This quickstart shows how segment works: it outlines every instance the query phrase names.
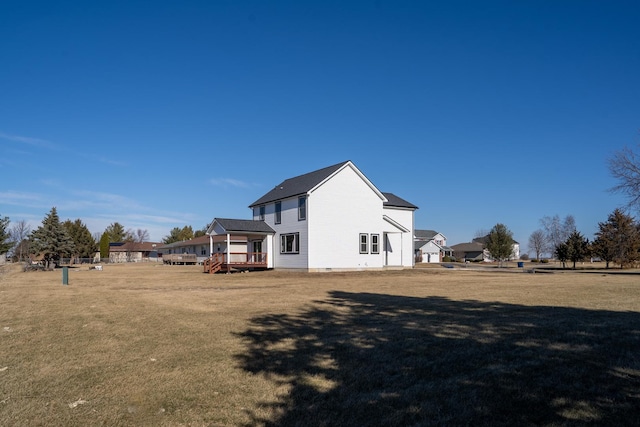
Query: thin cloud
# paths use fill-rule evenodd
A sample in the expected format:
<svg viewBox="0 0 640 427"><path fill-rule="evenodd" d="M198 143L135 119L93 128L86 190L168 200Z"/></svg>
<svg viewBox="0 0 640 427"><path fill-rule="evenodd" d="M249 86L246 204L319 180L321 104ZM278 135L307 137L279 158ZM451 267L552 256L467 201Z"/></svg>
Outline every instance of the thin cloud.
<svg viewBox="0 0 640 427"><path fill-rule="evenodd" d="M38 138L28 137L24 136L7 134L3 132L0 132L0 139L3 139L29 145L36 147L43 148L47 148L51 149L55 148L55 144L47 140L42 139Z"/></svg>
<svg viewBox="0 0 640 427"><path fill-rule="evenodd" d="M127 163L119 161L108 159L103 157L96 159L101 163L113 166L122 167L127 167L128 165Z"/></svg>
<svg viewBox="0 0 640 427"><path fill-rule="evenodd" d="M209 180L209 184L220 187L229 188L227 187L244 188L250 188L252 185L243 181L230 178L215 178Z"/></svg>
<svg viewBox="0 0 640 427"><path fill-rule="evenodd" d="M81 191L72 191L71 194L76 198L74 202L77 207L94 207L115 208L124 210L143 209L144 207L134 200L117 194L116 194L83 190Z"/></svg>
<svg viewBox="0 0 640 427"><path fill-rule="evenodd" d="M44 200L43 196L41 194L20 192L10 191L0 192L0 204L12 205L12 206L35 207L39 208L43 206Z"/></svg>

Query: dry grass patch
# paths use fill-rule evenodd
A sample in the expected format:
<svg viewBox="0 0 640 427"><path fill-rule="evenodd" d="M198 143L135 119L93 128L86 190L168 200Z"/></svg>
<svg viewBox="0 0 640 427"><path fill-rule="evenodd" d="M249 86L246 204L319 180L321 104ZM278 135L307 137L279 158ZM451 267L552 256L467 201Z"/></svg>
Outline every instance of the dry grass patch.
<svg viewBox="0 0 640 427"><path fill-rule="evenodd" d="M426 270L318 274L266 272L209 276L195 266L132 265L106 265L104 270L70 269L68 287L61 284L61 271L24 273L15 268L0 276L0 425L190 425L195 426L294 425L640 425L640 307L639 276L585 273L551 274Z"/></svg>

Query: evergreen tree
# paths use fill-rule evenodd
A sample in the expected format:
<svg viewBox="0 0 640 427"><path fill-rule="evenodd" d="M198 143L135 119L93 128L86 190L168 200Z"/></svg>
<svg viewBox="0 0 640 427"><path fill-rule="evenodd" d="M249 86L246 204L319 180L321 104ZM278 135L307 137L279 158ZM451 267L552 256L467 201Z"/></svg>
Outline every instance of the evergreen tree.
<svg viewBox="0 0 640 427"><path fill-rule="evenodd" d="M43 255L43 259L46 265L46 268L50 268L52 264L58 265L62 257L71 255L75 251L72 239L60 222L56 209L54 206L48 215L43 219L42 224L39 228L32 232L31 236L32 244L31 248L32 252Z"/></svg>
<svg viewBox="0 0 640 427"><path fill-rule="evenodd" d="M194 238L193 230L191 226L186 226L182 228L176 227L171 230L170 234L163 239L163 243L168 244L183 241L189 240Z"/></svg>
<svg viewBox="0 0 640 427"><path fill-rule="evenodd" d="M505 225L498 223L490 231L486 239L486 248L494 259L499 261L500 266L504 260L508 260L513 254L513 249L514 241L512 235L512 233Z"/></svg>
<svg viewBox="0 0 640 427"><path fill-rule="evenodd" d="M127 233L125 230L124 226L117 222L108 225L103 234L108 234L110 243L122 242L126 241Z"/></svg>
<svg viewBox="0 0 640 427"><path fill-rule="evenodd" d="M569 260L573 262L573 269L577 268L576 267L576 262L582 261L589 255L590 251L589 242L581 233L577 231L572 232L565 244L567 246L568 252L567 256Z"/></svg>
<svg viewBox="0 0 640 427"><path fill-rule="evenodd" d="M110 238L108 233L104 232L101 237L100 240L99 244L100 252L100 258L103 259L108 259L109 257L109 248Z"/></svg>
<svg viewBox="0 0 640 427"><path fill-rule="evenodd" d="M568 245L564 242L559 244L555 247L554 253L557 258L562 264L562 268L566 268L566 262L569 258L569 249Z"/></svg>
<svg viewBox="0 0 640 427"><path fill-rule="evenodd" d="M605 268L610 269L610 264L615 258L615 247L614 242L615 236L613 228L610 223L601 223L599 225L599 230L596 234L596 238L592 244L592 253L605 261Z"/></svg>
<svg viewBox="0 0 640 427"><path fill-rule="evenodd" d="M97 245L86 225L82 223L81 219L77 219L73 222L67 219L63 224L67 232L74 242L75 251L73 255L79 258L93 258L97 249Z"/></svg>
<svg viewBox="0 0 640 427"><path fill-rule="evenodd" d="M9 226L10 221L8 217L3 217L5 218L0 218L0 254L4 254L8 252L12 248L14 244L10 240L11 235L8 229L8 224Z"/></svg>
<svg viewBox="0 0 640 427"><path fill-rule="evenodd" d="M596 254L604 259L608 269L610 261L614 261L619 264L621 268L632 265L640 259L640 232L638 226L635 222L633 217L627 215L619 209L615 209L613 213L609 215L607 222L603 223L599 223L599 230L596 234L596 239L594 243L594 249Z"/></svg>

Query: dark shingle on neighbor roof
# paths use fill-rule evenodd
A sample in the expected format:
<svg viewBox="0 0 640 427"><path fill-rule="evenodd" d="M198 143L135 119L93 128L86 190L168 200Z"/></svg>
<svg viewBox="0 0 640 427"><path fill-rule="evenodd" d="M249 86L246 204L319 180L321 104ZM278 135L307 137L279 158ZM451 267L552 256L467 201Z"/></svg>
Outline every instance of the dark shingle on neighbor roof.
<svg viewBox="0 0 640 427"><path fill-rule="evenodd" d="M248 232L271 233L275 233L275 231L267 224L264 221L252 220L230 219L220 218L215 218L215 221L221 226L228 232Z"/></svg>
<svg viewBox="0 0 640 427"><path fill-rule="evenodd" d="M420 230L416 229L415 232L415 237L420 239L424 239L428 240L434 238L438 233L437 231L433 230Z"/></svg>
<svg viewBox="0 0 640 427"><path fill-rule="evenodd" d="M398 207L414 209L418 209L418 207L403 199L393 194L394 193L383 192L384 197L389 201L384 202L384 206Z"/></svg>
<svg viewBox="0 0 640 427"><path fill-rule="evenodd" d="M248 206L251 208L255 206L260 205L295 196L305 194L348 162L347 161L321 169L299 176L287 179L250 205Z"/></svg>

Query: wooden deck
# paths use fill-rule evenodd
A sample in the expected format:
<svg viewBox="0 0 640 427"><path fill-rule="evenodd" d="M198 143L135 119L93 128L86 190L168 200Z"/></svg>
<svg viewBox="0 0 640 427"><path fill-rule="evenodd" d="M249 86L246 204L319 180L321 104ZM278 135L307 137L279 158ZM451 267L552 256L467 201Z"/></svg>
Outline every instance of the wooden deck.
<svg viewBox="0 0 640 427"><path fill-rule="evenodd" d="M245 253L233 252L229 254L223 253L216 253L214 254L203 262L204 272L211 274L219 272L230 272L234 270L244 270L267 269L267 254L262 252L249 252Z"/></svg>

